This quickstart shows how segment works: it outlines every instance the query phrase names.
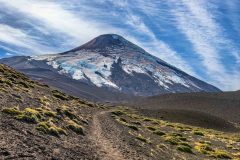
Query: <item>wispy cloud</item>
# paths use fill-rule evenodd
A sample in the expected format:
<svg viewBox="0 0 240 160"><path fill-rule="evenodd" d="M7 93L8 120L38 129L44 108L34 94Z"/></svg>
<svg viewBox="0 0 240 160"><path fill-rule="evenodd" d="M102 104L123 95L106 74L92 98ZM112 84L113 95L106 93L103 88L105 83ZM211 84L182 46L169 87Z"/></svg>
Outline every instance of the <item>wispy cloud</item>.
<svg viewBox="0 0 240 160"><path fill-rule="evenodd" d="M10 9L17 11L24 14L25 17L31 18L34 20L40 21L47 29L51 30L51 32L58 32L59 34L63 34L69 36L69 38L75 38L70 40L73 41L74 39L76 43L81 43L85 42L91 38L103 33L103 29L107 30L108 31L114 31L114 29L108 26L103 25L96 22L91 22L91 20L90 19L86 19L80 16L77 16L69 11L65 9L64 9L62 5L51 1L46 1L24 0L17 0L19 1L11 0L6 1L4 0L0 0L0 4L1 3Z"/></svg>
<svg viewBox="0 0 240 160"><path fill-rule="evenodd" d="M225 86L221 87L228 90L234 88L239 87L238 81L239 81L238 77L231 76L226 70L222 60L221 59L223 55L219 55L221 50L226 50L236 58L236 62L238 63L239 59L238 51L234 49L229 39L224 38L224 33L219 26L215 21L213 16L208 10L205 6L207 6L205 1L191 1L187 0L177 1L174 0L175 7L171 10L174 15L177 23L176 25L186 36L193 45L195 49L196 53L200 58L205 68L207 73L215 84L219 86ZM236 86L227 86L226 83L234 83L236 80ZM233 71L234 73L237 72L238 71Z"/></svg>
<svg viewBox="0 0 240 160"><path fill-rule="evenodd" d="M127 16L125 17L124 18L124 22L129 25L138 33L140 33L144 35L150 39L147 41L141 42L137 40L130 37L128 38L130 39L134 42L142 46L149 52L154 55L171 64L173 64L177 67L192 75L196 75L194 71L192 70L191 66L186 63L185 60L180 57L177 52L172 49L168 44L163 41L159 40L146 24L144 22L141 17L136 15L132 12L130 6L132 5L125 2L124 4L122 1L119 3L119 7L123 7L126 11Z"/></svg>
<svg viewBox="0 0 240 160"><path fill-rule="evenodd" d="M35 38L30 36L26 33L21 30L4 24L0 24L0 42L2 42L8 45L16 46L25 49L23 48L30 50L31 52L31 54L38 54L47 53L52 51L51 48L44 46L46 45L41 45L40 43L35 40ZM12 49L8 49L8 47L1 47L8 50L12 52Z"/></svg>

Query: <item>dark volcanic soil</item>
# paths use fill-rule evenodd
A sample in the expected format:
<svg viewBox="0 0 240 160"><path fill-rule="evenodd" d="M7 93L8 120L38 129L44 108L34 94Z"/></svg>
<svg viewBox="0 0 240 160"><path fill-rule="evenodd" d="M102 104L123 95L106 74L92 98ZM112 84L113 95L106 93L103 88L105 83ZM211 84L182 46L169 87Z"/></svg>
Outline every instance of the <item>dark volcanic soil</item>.
<svg viewBox="0 0 240 160"><path fill-rule="evenodd" d="M97 159L110 160L122 160L120 159L133 160L154 159L158 160L175 159L219 159L240 158L240 136L238 130L226 119L220 118L214 115L207 114L199 111L163 109L158 108L138 109L128 108L121 106L109 106L88 102L66 94L56 90L46 85L30 80L24 75L4 65L0 65L0 159L45 160L51 160L86 159L93 160ZM234 98L232 105L236 107L237 102ZM228 98L223 98L225 102ZM143 106L148 103L142 103ZM217 129L222 131L211 130ZM224 131L231 131L232 133Z"/></svg>

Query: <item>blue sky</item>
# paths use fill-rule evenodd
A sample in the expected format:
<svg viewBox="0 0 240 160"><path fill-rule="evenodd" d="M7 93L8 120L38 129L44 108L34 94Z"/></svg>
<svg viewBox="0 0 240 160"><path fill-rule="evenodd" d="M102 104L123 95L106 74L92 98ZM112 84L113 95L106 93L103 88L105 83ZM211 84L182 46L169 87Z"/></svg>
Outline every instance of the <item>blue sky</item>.
<svg viewBox="0 0 240 160"><path fill-rule="evenodd" d="M113 33L121 35L140 46L150 53L162 59L196 77L213 84L223 90L236 90L240 89L240 0L234 0L147 0L77 0L6 0L0 0L0 58L18 55L31 55L55 53L62 52L78 46L101 34L109 33Z"/></svg>

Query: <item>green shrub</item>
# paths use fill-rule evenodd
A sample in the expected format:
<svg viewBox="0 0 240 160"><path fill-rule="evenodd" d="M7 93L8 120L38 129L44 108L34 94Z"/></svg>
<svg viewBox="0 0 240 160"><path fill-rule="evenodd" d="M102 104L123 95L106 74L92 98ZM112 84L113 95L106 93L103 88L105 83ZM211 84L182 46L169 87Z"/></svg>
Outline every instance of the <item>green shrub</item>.
<svg viewBox="0 0 240 160"><path fill-rule="evenodd" d="M13 115L17 115L22 113L17 107L14 107L10 108L6 108L2 110L2 112Z"/></svg>
<svg viewBox="0 0 240 160"><path fill-rule="evenodd" d="M140 134L135 137L135 138L143 142L147 143L149 141L142 135Z"/></svg>
<svg viewBox="0 0 240 160"><path fill-rule="evenodd" d="M38 119L36 115L31 114L27 114L23 113L24 114L18 114L20 115L16 116L16 119L19 120L26 122L33 123L37 123L38 121Z"/></svg>
<svg viewBox="0 0 240 160"><path fill-rule="evenodd" d="M146 126L147 129L152 131L156 131L158 129L152 126Z"/></svg>
<svg viewBox="0 0 240 160"><path fill-rule="evenodd" d="M192 146L185 142L178 143L181 145L188 146L186 147L192 148Z"/></svg>
<svg viewBox="0 0 240 160"><path fill-rule="evenodd" d="M110 112L113 114L117 116L120 116L124 114L124 112L119 110L117 111Z"/></svg>
<svg viewBox="0 0 240 160"><path fill-rule="evenodd" d="M165 133L159 130L157 130L153 132L155 134L160 136L167 135Z"/></svg>
<svg viewBox="0 0 240 160"><path fill-rule="evenodd" d="M26 88L31 88L28 86L29 85L24 82L20 81L19 84Z"/></svg>
<svg viewBox="0 0 240 160"><path fill-rule="evenodd" d="M61 134L65 134L66 136L66 131L63 129L54 125L55 124L51 124L48 122L40 122L36 128L38 130L44 132L42 133L48 134L59 137Z"/></svg>
<svg viewBox="0 0 240 160"><path fill-rule="evenodd" d="M67 127L73 131L78 134L80 134L84 135L83 128L82 126L71 120L69 121L68 122L68 126Z"/></svg>
<svg viewBox="0 0 240 160"><path fill-rule="evenodd" d="M204 136L204 133L200 131L194 131L193 134L201 136Z"/></svg>
<svg viewBox="0 0 240 160"><path fill-rule="evenodd" d="M127 124L128 127L134 130L138 131L138 128L137 127L133 125Z"/></svg>
<svg viewBox="0 0 240 160"><path fill-rule="evenodd" d="M231 155L227 152L223 150L215 150L214 154L213 155L214 157L222 159L232 159Z"/></svg>
<svg viewBox="0 0 240 160"><path fill-rule="evenodd" d="M61 107L56 109L58 113L58 114L62 115L66 115L68 118L73 119L77 119L77 116L71 111L70 111L69 107L65 106L63 106Z"/></svg>
<svg viewBox="0 0 240 160"><path fill-rule="evenodd" d="M26 122L32 123L36 123L40 120L38 119L41 119L41 116L39 112L39 111L36 110L31 108L26 108L21 112L22 113L18 115L17 114L16 119L19 120Z"/></svg>
<svg viewBox="0 0 240 160"><path fill-rule="evenodd" d="M128 123L127 122L127 120L123 118L119 118L120 121Z"/></svg>
<svg viewBox="0 0 240 160"><path fill-rule="evenodd" d="M176 137L170 136L166 136L165 138L166 139L164 140L172 145L177 145L180 143L178 142L182 142Z"/></svg>
<svg viewBox="0 0 240 160"><path fill-rule="evenodd" d="M172 133L171 136L178 137L183 137L182 134L178 133Z"/></svg>
<svg viewBox="0 0 240 160"><path fill-rule="evenodd" d="M193 153L190 147L185 145L179 145L178 147L177 145L177 150L188 153Z"/></svg>
<svg viewBox="0 0 240 160"><path fill-rule="evenodd" d="M209 144L203 143L196 143L195 147L194 148L199 152L204 154L208 154L213 151L214 151L210 146Z"/></svg>
<svg viewBox="0 0 240 160"><path fill-rule="evenodd" d="M58 115L54 112L49 110L43 110L43 113L48 116L51 117L56 117Z"/></svg>
<svg viewBox="0 0 240 160"><path fill-rule="evenodd" d="M143 121L149 122L147 121L152 121L152 119L148 118L144 118Z"/></svg>
<svg viewBox="0 0 240 160"><path fill-rule="evenodd" d="M54 97L55 97L62 100L69 100L69 98L63 93L56 90L55 90L53 91L52 92Z"/></svg>
<svg viewBox="0 0 240 160"><path fill-rule="evenodd" d="M132 123L137 125L141 125L141 123L136 121L132 122Z"/></svg>

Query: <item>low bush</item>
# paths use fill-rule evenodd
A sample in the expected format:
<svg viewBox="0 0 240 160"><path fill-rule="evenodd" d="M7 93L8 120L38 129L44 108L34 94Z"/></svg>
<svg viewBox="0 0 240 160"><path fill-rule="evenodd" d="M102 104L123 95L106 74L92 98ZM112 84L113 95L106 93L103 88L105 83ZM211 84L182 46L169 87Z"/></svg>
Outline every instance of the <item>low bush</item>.
<svg viewBox="0 0 240 160"><path fill-rule="evenodd" d="M134 130L138 131L139 130L136 126L129 124L127 124L128 127Z"/></svg>
<svg viewBox="0 0 240 160"><path fill-rule="evenodd" d="M232 159L231 155L226 151L222 150L215 150L215 153L214 151L213 155L215 158L226 159Z"/></svg>
<svg viewBox="0 0 240 160"><path fill-rule="evenodd" d="M204 133L200 131L193 131L193 134L201 136L204 136Z"/></svg>
<svg viewBox="0 0 240 160"><path fill-rule="evenodd" d="M124 112L119 110L117 111L110 112L113 114L117 116L120 116L124 114Z"/></svg>
<svg viewBox="0 0 240 160"><path fill-rule="evenodd" d="M165 133L159 130L155 130L153 133L160 136L167 135Z"/></svg>
<svg viewBox="0 0 240 160"><path fill-rule="evenodd" d="M172 145L178 145L181 141L176 137L170 136L166 136L165 139L165 141L171 144Z"/></svg>
<svg viewBox="0 0 240 160"><path fill-rule="evenodd" d="M68 121L68 126L67 127L73 131L78 134L84 135L83 127L75 122L71 120Z"/></svg>
<svg viewBox="0 0 240 160"><path fill-rule="evenodd" d="M54 97L55 97L62 100L69 100L68 96L67 96L63 93L56 90L53 90L52 92Z"/></svg>
<svg viewBox="0 0 240 160"><path fill-rule="evenodd" d="M158 129L156 127L150 126L146 126L147 129L152 131L156 131Z"/></svg>
<svg viewBox="0 0 240 160"><path fill-rule="evenodd" d="M139 134L135 137L135 138L143 142L147 143L148 141L143 135Z"/></svg>
<svg viewBox="0 0 240 160"><path fill-rule="evenodd" d="M16 107L12 107L10 108L6 108L2 110L2 112L13 115L17 115L23 113Z"/></svg>
<svg viewBox="0 0 240 160"><path fill-rule="evenodd" d="M209 144L203 143L196 143L196 144L194 148L199 152L205 154L210 154L210 152L214 151L210 146Z"/></svg>
<svg viewBox="0 0 240 160"><path fill-rule="evenodd" d="M178 147L177 145L177 150L188 153L193 153L190 147L185 145L179 145Z"/></svg>
<svg viewBox="0 0 240 160"><path fill-rule="evenodd" d="M61 134L65 134L66 136L66 131L63 129L59 127L55 126L55 125L48 122L40 122L36 128L37 130L41 131L46 134L49 134L55 136L60 137Z"/></svg>

